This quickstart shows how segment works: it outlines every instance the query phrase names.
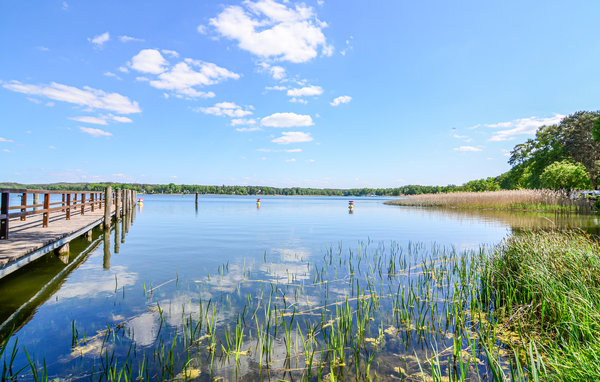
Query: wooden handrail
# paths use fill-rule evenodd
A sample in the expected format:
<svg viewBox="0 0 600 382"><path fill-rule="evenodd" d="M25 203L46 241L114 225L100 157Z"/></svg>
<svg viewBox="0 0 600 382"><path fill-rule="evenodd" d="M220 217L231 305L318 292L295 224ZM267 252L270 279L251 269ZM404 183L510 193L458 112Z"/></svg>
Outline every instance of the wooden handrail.
<svg viewBox="0 0 600 382"><path fill-rule="evenodd" d="M96 206L100 209L105 203L105 193L101 191L57 191L43 190L21 189L6 189L0 189L1 200L0 201L0 240L4 239L8 239L9 223L10 219L18 218L22 221L26 220L28 216L38 215L42 215L42 226L47 227L49 223L49 218L51 213L60 211L65 213L65 219L70 221L71 213L76 211L84 215L89 206L89 211L94 211ZM9 206L10 200L10 194L20 194L20 205ZM35 196L32 204L27 204L28 194L37 195L43 195L43 200L38 201ZM50 202L50 195L62 194L62 201ZM12 210L19 210L19 212L9 212ZM85 197L89 194L89 198Z"/></svg>

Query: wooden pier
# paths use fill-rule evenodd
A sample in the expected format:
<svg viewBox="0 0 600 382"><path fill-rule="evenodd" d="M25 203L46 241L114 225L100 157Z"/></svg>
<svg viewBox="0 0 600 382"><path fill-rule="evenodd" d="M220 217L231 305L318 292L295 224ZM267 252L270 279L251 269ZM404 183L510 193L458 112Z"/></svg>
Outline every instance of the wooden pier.
<svg viewBox="0 0 600 382"><path fill-rule="evenodd" d="M127 211L135 207L137 194L134 190L114 189L108 186L104 192L92 191L61 191L0 189L1 196L0 213L0 278L51 252L64 253L69 251L69 241L83 235L91 235L91 230L107 221L111 221L113 217L118 220ZM11 199L16 197L19 203L10 203ZM103 226L109 230L110 223ZM28 204L30 197L32 203ZM51 195L55 200L51 201Z"/></svg>

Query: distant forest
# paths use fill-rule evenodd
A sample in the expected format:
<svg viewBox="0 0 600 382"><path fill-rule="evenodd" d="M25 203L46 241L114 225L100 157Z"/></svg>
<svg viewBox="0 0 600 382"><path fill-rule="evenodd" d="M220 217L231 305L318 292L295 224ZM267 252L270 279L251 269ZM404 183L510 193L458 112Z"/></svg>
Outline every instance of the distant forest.
<svg viewBox="0 0 600 382"><path fill-rule="evenodd" d="M380 188L326 189L297 187L283 188L264 186L246 186L165 184L115 183L69 183L35 184L0 183L0 188L17 188L86 191L101 191L108 185L119 188L133 189L146 194L175 193L223 194L234 195L315 195L338 196L394 196L465 191L475 192L508 189L535 189L540 188L563 189L574 189L597 188L600 175L600 113L582 111L566 117L557 125L543 126L538 129L535 137L515 146L510 154L509 163L513 168L500 176L470 181L462 185L433 186L409 185L393 188Z"/></svg>

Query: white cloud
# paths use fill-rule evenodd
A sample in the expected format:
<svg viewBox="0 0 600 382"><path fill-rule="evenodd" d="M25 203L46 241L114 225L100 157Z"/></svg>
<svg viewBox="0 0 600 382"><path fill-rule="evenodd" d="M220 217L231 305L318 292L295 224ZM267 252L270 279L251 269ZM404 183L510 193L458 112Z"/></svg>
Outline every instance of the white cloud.
<svg viewBox="0 0 600 382"><path fill-rule="evenodd" d="M194 111L199 111L208 114L218 116L228 116L234 118L240 118L252 114L252 111L248 110L245 110L240 106L232 102L222 102L218 103L211 107L201 107L197 109L194 109ZM238 120L239 123L242 120Z"/></svg>
<svg viewBox="0 0 600 382"><path fill-rule="evenodd" d="M197 31L201 34L206 34L207 32L207 27L204 25L200 25L197 27Z"/></svg>
<svg viewBox="0 0 600 382"><path fill-rule="evenodd" d="M267 90L283 91L287 89L288 88L284 86L268 86L264 88Z"/></svg>
<svg viewBox="0 0 600 382"><path fill-rule="evenodd" d="M104 73L103 72L104 76L111 77L115 78L120 80L121 78L117 75L116 74L109 71L108 71Z"/></svg>
<svg viewBox="0 0 600 382"><path fill-rule="evenodd" d="M255 151L264 152L269 152L267 153L274 152L278 152L295 153L302 152L303 150L299 148L293 149L274 149L260 148Z"/></svg>
<svg viewBox="0 0 600 382"><path fill-rule="evenodd" d="M246 125L252 125L256 124L256 120L254 119L235 118L231 120L231 126Z"/></svg>
<svg viewBox="0 0 600 382"><path fill-rule="evenodd" d="M281 144L285 144L300 143L313 141L313 137L309 133L301 132L283 132L281 137L276 138L271 141L274 143Z"/></svg>
<svg viewBox="0 0 600 382"><path fill-rule="evenodd" d="M152 49L145 49L140 51L137 55L132 58L129 64L130 67L135 70L144 73L159 74L164 72L169 64L164 58L158 50Z"/></svg>
<svg viewBox="0 0 600 382"><path fill-rule="evenodd" d="M514 135L527 135L534 134L540 126L558 124L566 116L559 114L554 114L553 117L544 118L532 116L532 117L517 119L512 121L496 123L497 124L486 124L487 127L504 129L495 133L488 141L505 141L514 139Z"/></svg>
<svg viewBox="0 0 600 382"><path fill-rule="evenodd" d="M284 68L280 66L273 66L269 69L273 79L278 80L285 78L286 74L286 72Z"/></svg>
<svg viewBox="0 0 600 382"><path fill-rule="evenodd" d="M320 86L316 86L312 85L310 86L306 86L306 87L290 89L287 91L287 95L291 97L315 96L323 94L323 90Z"/></svg>
<svg viewBox="0 0 600 382"><path fill-rule="evenodd" d="M308 104L308 101L302 98L300 98L292 97L289 101L289 102L296 103L304 104Z"/></svg>
<svg viewBox="0 0 600 382"><path fill-rule="evenodd" d="M15 141L8 139L1 137L0 138L0 142L4 142L11 143Z"/></svg>
<svg viewBox="0 0 600 382"><path fill-rule="evenodd" d="M94 137L101 137L103 136L108 137L112 136L112 133L99 129L95 128L81 127L78 128L83 132L88 134Z"/></svg>
<svg viewBox="0 0 600 382"><path fill-rule="evenodd" d="M195 89L196 86L206 86L216 84L230 78L235 79L239 79L239 75L219 66L215 64L187 58L172 67L157 49L144 49L134 56L128 64L133 69L145 73L154 74L158 76L154 79L150 79L143 77L153 87L174 92L177 97L184 97L195 98L200 97L207 98L211 98L216 95L212 92L206 92ZM162 50L163 53L168 54L173 57L178 57L178 52L167 50Z"/></svg>
<svg viewBox="0 0 600 382"><path fill-rule="evenodd" d="M113 120L117 122L124 123L129 123L133 122L130 118L122 116L111 116L112 120Z"/></svg>
<svg viewBox="0 0 600 382"><path fill-rule="evenodd" d="M124 73L129 73L129 69L127 67L123 66L122 66L118 68L118 70Z"/></svg>
<svg viewBox="0 0 600 382"><path fill-rule="evenodd" d="M289 127L310 126L314 124L310 115L301 115L294 113L275 113L271 115L266 117L261 120L261 124L264 126L285 128Z"/></svg>
<svg viewBox="0 0 600 382"><path fill-rule="evenodd" d="M94 109L102 109L122 114L140 113L141 111L137 102L129 100L127 97L117 93L107 93L103 91L86 86L81 89L74 87L53 82L49 85L40 85L24 84L17 81L11 81L2 85L6 89L13 91L31 95L43 96L53 100L66 102L88 107Z"/></svg>
<svg viewBox="0 0 600 382"><path fill-rule="evenodd" d="M289 162L296 162L296 159L294 158L289 158L291 159L287 159L284 161Z"/></svg>
<svg viewBox="0 0 600 382"><path fill-rule="evenodd" d="M350 96L346 96L346 95L344 96L340 96L335 98L330 104L332 106L338 106L341 104L345 104L349 103L352 99L352 97Z"/></svg>
<svg viewBox="0 0 600 382"><path fill-rule="evenodd" d="M173 50L162 49L161 52L164 54L172 57L175 58L179 57L179 53Z"/></svg>
<svg viewBox="0 0 600 382"><path fill-rule="evenodd" d="M143 42L146 40L139 38L137 38L125 35L121 35L123 36L119 36L119 40L123 43L132 42Z"/></svg>
<svg viewBox="0 0 600 382"><path fill-rule="evenodd" d="M239 132L249 132L262 131L262 129L261 128L257 126L252 126L254 127L244 127L236 128L235 130Z"/></svg>
<svg viewBox="0 0 600 382"><path fill-rule="evenodd" d="M78 117L73 117L69 118L69 119L80 122L92 124L103 125L107 125L107 121L103 118L96 117L92 116L82 116Z"/></svg>
<svg viewBox="0 0 600 382"><path fill-rule="evenodd" d="M291 149L285 150L285 152L292 153L302 152L302 149L298 148L296 149Z"/></svg>
<svg viewBox="0 0 600 382"><path fill-rule="evenodd" d="M302 4L297 4L294 8L276 2L272 0L260 0L256 2L244 1L245 9L239 6L230 6L224 9L217 17L210 19L210 24L223 36L237 41L240 48L263 58L270 58L297 63L306 62L317 56L319 47L325 55L331 52L322 31L327 25L319 20L314 13L312 7L308 7Z"/></svg>
<svg viewBox="0 0 600 382"><path fill-rule="evenodd" d="M482 149L477 147L471 146L461 146L453 149L456 151L467 152L478 152L482 151Z"/></svg>
<svg viewBox="0 0 600 382"><path fill-rule="evenodd" d="M103 44L110 40L110 36L109 32L105 32L92 38L88 38L88 41L92 42L94 44L98 47L104 46L103 45Z"/></svg>

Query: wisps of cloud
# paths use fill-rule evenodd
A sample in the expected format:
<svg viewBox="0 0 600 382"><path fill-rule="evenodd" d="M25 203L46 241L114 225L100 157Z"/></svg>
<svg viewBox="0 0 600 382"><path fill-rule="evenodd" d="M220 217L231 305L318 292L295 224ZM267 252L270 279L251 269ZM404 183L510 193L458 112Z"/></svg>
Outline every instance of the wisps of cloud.
<svg viewBox="0 0 600 382"><path fill-rule="evenodd" d="M92 124L103 125L107 125L111 121L123 123L129 123L134 122L130 118L122 116L117 116L110 114L109 115L95 116L82 116L72 117L68 119L80 122Z"/></svg>
<svg viewBox="0 0 600 382"><path fill-rule="evenodd" d="M330 105L335 107L340 105L341 104L345 104L349 103L352 99L352 97L351 96L343 95L345 96L341 96L334 98Z"/></svg>
<svg viewBox="0 0 600 382"><path fill-rule="evenodd" d="M463 140L465 142L471 142L472 140L473 139L465 135L460 135L455 133L451 135L453 138Z"/></svg>
<svg viewBox="0 0 600 382"><path fill-rule="evenodd" d="M261 125L271 127L283 128L294 127L302 127L311 126L314 124L310 115L304 115L293 113L275 113L271 115L261 119Z"/></svg>
<svg viewBox="0 0 600 382"><path fill-rule="evenodd" d="M511 121L492 124L487 124L486 127L495 128L503 129L496 132L488 141L505 141L514 139L514 136L519 135L527 135L534 134L540 126L558 124L566 115L554 114L554 116L545 118L532 116L532 117L517 119Z"/></svg>
<svg viewBox="0 0 600 382"><path fill-rule="evenodd" d="M159 89L171 91L178 97L182 97L195 98L199 97L210 98L216 95L212 92L198 91L195 87L199 87L213 85L221 82L227 79L240 79L239 75L215 64L187 58L171 67L169 63L162 55L161 52L155 49L143 49L127 63L130 68L142 73L158 75L155 79L149 79L149 84L154 87Z"/></svg>
<svg viewBox="0 0 600 382"><path fill-rule="evenodd" d="M313 137L309 133L301 132L282 132L282 136L272 140L273 143L282 144L286 144L301 143L313 141Z"/></svg>
<svg viewBox="0 0 600 382"><path fill-rule="evenodd" d="M143 42L146 40L139 38L133 37L125 35L121 35L120 37L119 35L119 41L123 43L134 42Z"/></svg>
<svg viewBox="0 0 600 382"><path fill-rule="evenodd" d="M312 8L300 3L290 7L272 0L261 0L254 2L246 0L243 7L239 6L230 6L224 9L217 17L210 19L210 25L214 27L219 34L227 38L237 41L238 47L262 58L271 59L296 63L306 62L316 57L321 49L321 55L331 55L333 50L332 46L328 45L322 30L328 25L318 19Z"/></svg>
<svg viewBox="0 0 600 382"><path fill-rule="evenodd" d="M81 131L94 137L108 137L112 136L112 133L99 129L95 128L83 127L78 127Z"/></svg>
<svg viewBox="0 0 600 382"><path fill-rule="evenodd" d="M231 126L248 125L252 125L256 124L257 121L255 119L235 118L231 120Z"/></svg>
<svg viewBox="0 0 600 382"><path fill-rule="evenodd" d="M11 81L1 85L5 88L12 91L26 94L46 97L55 100L85 106L91 109L97 109L106 110L121 114L141 113L141 109L136 101L132 101L127 97L117 93L109 93L86 86L81 89L76 87L66 85L53 82L48 85L42 85L24 84L18 81Z"/></svg>
<svg viewBox="0 0 600 382"><path fill-rule="evenodd" d="M248 115L252 114L252 110L245 109L238 105L232 102L222 102L218 103L211 107L201 107L193 110L195 111L199 111L203 113L218 116L226 116L234 118L241 118ZM241 120L236 121L241 123ZM234 124L232 121L232 125Z"/></svg>
<svg viewBox="0 0 600 382"><path fill-rule="evenodd" d="M0 138L0 142L4 142L9 143L15 142L13 140L1 137Z"/></svg>
<svg viewBox="0 0 600 382"><path fill-rule="evenodd" d="M276 149L264 148L260 148L255 151L271 153L272 152L280 152L295 153L302 152L302 149L298 148L292 149Z"/></svg>
<svg viewBox="0 0 600 382"><path fill-rule="evenodd" d="M310 85L311 86L307 86L300 88L289 89L286 94L291 97L296 97L317 96L323 94L323 90L320 86Z"/></svg>
<svg viewBox="0 0 600 382"><path fill-rule="evenodd" d="M92 38L87 39L97 47L102 47L106 42L110 40L110 36L109 32L107 32L97 35Z"/></svg>
<svg viewBox="0 0 600 382"><path fill-rule="evenodd" d="M461 146L453 149L456 151L467 152L478 152L482 151L482 149L478 147L470 146Z"/></svg>
<svg viewBox="0 0 600 382"><path fill-rule="evenodd" d="M241 132L251 132L262 131L263 129L257 126L252 126L250 127L240 127L235 129L236 131Z"/></svg>

